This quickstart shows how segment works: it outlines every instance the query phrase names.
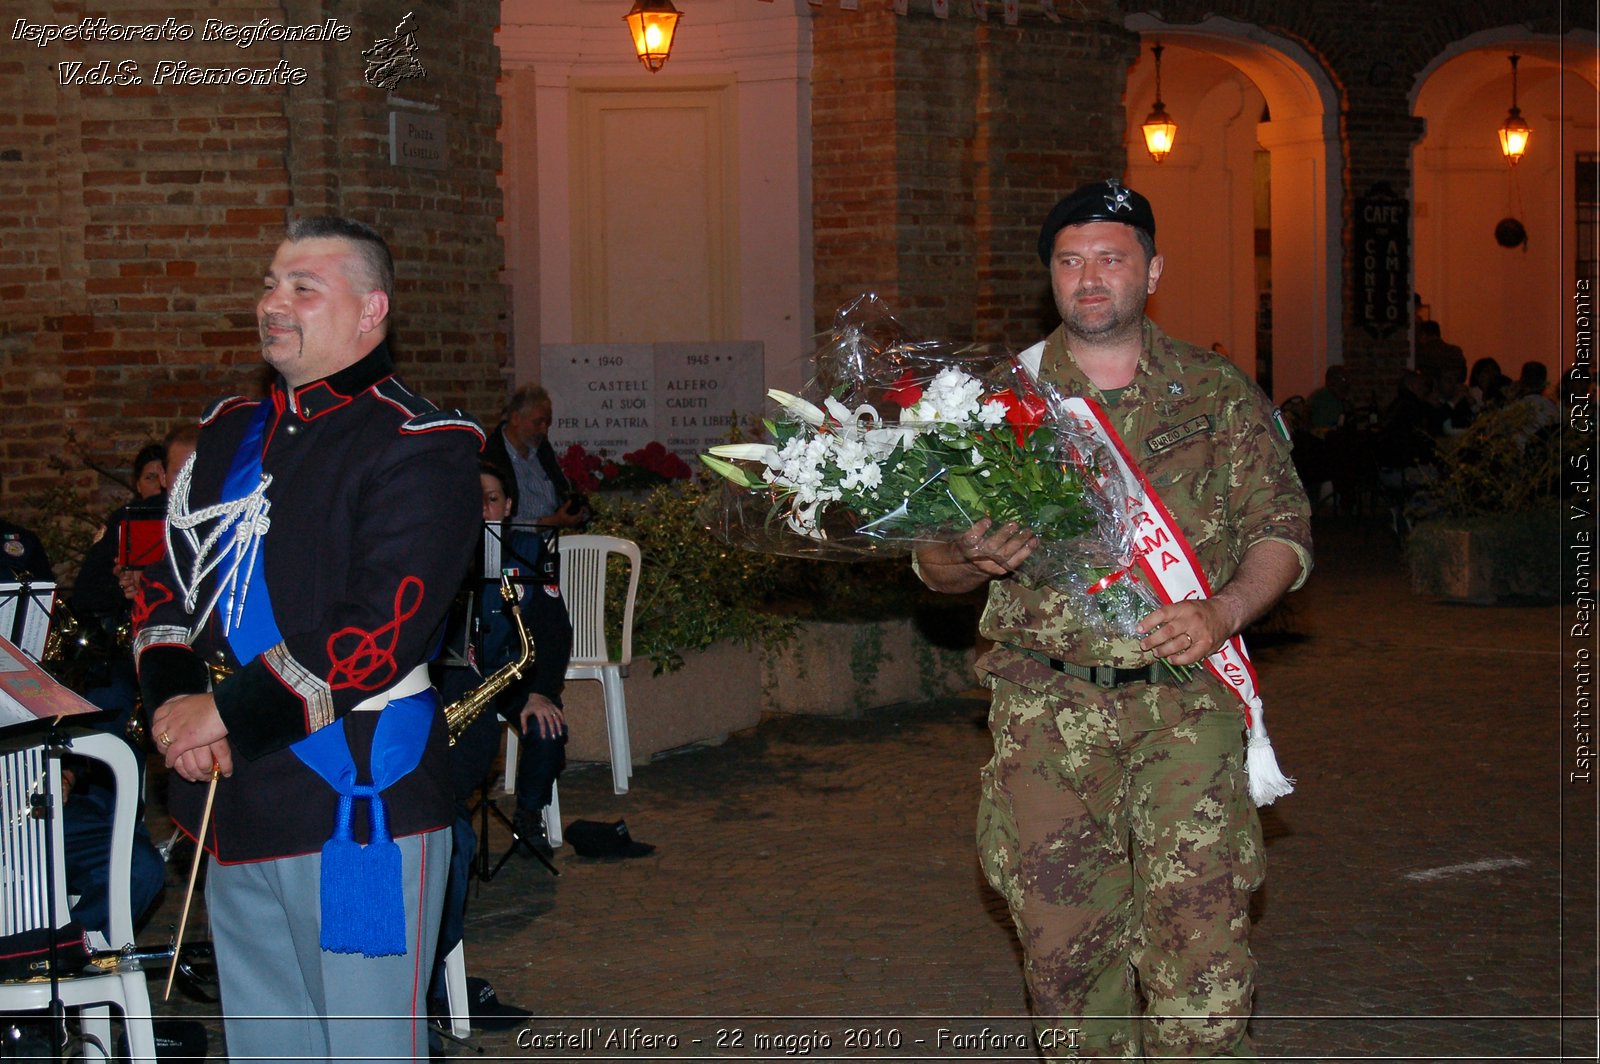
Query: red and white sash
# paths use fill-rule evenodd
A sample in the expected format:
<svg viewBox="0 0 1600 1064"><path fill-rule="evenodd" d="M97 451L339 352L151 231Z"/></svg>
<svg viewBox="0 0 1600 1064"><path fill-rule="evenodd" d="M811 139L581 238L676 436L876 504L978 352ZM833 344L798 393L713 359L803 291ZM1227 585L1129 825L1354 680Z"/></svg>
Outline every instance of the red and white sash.
<svg viewBox="0 0 1600 1064"><path fill-rule="evenodd" d="M1135 551L1133 562L1146 584L1163 603L1210 597L1212 589L1183 532L1127 450L1102 407L1088 398L1066 397L1064 413L1081 432L1104 443L1114 467L1101 475L1119 477L1125 489ZM1262 807L1293 791L1293 780L1282 775L1265 728L1263 703L1257 691L1256 676L1241 635L1235 634L1204 661L1204 666L1237 696L1243 706L1248 730L1247 761L1252 801Z"/></svg>

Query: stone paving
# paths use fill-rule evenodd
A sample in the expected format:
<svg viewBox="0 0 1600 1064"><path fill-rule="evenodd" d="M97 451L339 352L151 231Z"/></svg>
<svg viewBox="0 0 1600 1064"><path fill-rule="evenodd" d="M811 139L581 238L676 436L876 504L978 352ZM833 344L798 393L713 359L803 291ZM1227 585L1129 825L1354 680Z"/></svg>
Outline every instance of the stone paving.
<svg viewBox="0 0 1600 1064"><path fill-rule="evenodd" d="M559 880L521 856L474 890L467 925L468 970L535 1014L536 1047L514 1031L480 1034L451 1055L525 1059L1035 1059L1005 1044L1029 1033L1018 951L1004 906L980 878L972 843L978 772L989 753L982 698L972 696L873 710L860 719L772 718L720 745L695 748L637 767L630 794L613 796L604 766L577 766L561 779L563 820L625 818L634 837L658 846L652 856L606 863L558 851ZM1571 619L1556 605L1460 607L1410 595L1392 542L1377 528L1342 522L1319 530L1319 570L1256 652L1276 748L1298 791L1265 812L1269 867L1253 943L1261 965L1253 1032L1265 1060L1596 1060L1595 789L1563 783L1572 755L1560 638ZM143 934L150 942L170 933L181 889L169 889L165 907ZM207 1008L174 999L158 1013L202 1017ZM497 826L489 843L498 856L508 838Z"/></svg>

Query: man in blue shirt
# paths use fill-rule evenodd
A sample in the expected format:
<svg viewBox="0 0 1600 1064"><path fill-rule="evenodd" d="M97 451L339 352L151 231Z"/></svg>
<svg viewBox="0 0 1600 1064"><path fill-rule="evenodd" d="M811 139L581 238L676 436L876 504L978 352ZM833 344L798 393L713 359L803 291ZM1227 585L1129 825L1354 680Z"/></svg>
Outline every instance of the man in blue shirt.
<svg viewBox="0 0 1600 1064"><path fill-rule="evenodd" d="M548 391L539 385L524 385L512 394L502 421L489 436L484 448L484 459L514 474L520 519L546 527L579 528L588 520L589 511L581 496L574 494L558 463L548 435L553 418L553 405Z"/></svg>

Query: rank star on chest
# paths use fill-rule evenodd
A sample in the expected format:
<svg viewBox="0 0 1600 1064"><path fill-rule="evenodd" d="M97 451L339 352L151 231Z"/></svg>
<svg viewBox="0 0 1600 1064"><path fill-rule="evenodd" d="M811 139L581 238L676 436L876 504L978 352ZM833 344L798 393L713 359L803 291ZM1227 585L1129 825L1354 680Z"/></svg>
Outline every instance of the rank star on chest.
<svg viewBox="0 0 1600 1064"><path fill-rule="evenodd" d="M1183 385L1177 381L1169 382L1168 388L1171 395L1177 396L1183 394Z"/></svg>

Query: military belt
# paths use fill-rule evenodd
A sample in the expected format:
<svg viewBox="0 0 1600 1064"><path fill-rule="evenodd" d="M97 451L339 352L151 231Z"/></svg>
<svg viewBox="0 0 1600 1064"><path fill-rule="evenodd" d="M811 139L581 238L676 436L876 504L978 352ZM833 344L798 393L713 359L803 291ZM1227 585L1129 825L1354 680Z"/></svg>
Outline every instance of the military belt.
<svg viewBox="0 0 1600 1064"><path fill-rule="evenodd" d="M1134 683L1159 683L1173 678L1173 674L1160 662L1137 669L1120 669L1114 666L1076 666L1069 661L1064 661L1014 643L1006 643L1011 649L1049 666L1060 674L1084 680L1109 690Z"/></svg>
<svg viewBox="0 0 1600 1064"><path fill-rule="evenodd" d="M1091 682L1102 688L1113 689L1136 683L1159 683L1167 675L1160 664L1139 668L1120 668L1104 665L1082 666L1050 657L1046 662L1054 670L1079 679Z"/></svg>
<svg viewBox="0 0 1600 1064"><path fill-rule="evenodd" d="M1103 688L1112 689L1136 683L1158 683L1172 678L1172 673L1159 663L1139 668L1120 668L1105 665L1083 666L1052 657L1028 648L1007 644L1012 648L1048 666L1053 670L1092 683Z"/></svg>

